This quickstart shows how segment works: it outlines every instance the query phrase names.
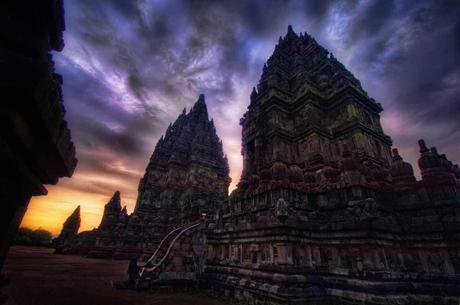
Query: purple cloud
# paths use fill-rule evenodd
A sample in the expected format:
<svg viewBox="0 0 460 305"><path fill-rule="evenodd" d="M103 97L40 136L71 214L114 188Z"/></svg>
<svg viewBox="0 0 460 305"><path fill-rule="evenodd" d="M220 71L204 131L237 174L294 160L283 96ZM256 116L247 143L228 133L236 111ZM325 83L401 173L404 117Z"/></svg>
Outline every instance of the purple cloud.
<svg viewBox="0 0 460 305"><path fill-rule="evenodd" d="M256 85L264 63L272 52L279 36L285 34L288 23L297 31L306 31L339 59L363 84L363 88L385 108L382 119L386 132L390 134L406 159L414 163L418 157L417 140L424 137L430 145L436 145L455 162L459 162L458 147L460 136L460 3L456 1L259 1L103 1L81 0L65 2L67 29L65 33L66 46L63 52L55 55L56 70L64 76L64 98L80 162L74 188L81 190L85 183L80 183L85 176L98 174L107 177L106 183L93 186L100 192L113 193L110 176L125 182L124 189L132 189L127 203L133 207L138 181L157 140L184 107L189 108L201 92L206 95L210 116L214 118L219 136L223 139L225 152L229 155L233 183L237 182L241 171L239 119L247 107L252 86ZM73 188L71 180L65 187Z"/></svg>

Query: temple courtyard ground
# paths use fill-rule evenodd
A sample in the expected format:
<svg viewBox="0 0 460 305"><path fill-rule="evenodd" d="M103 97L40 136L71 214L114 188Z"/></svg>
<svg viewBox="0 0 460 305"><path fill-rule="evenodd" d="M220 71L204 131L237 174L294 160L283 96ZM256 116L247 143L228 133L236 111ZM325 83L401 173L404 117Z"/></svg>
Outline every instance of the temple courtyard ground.
<svg viewBox="0 0 460 305"><path fill-rule="evenodd" d="M3 271L12 282L1 290L2 294L9 295L6 305L145 305L223 305L223 302L199 292L158 291L146 292L138 292L130 290L116 290L112 287L111 282L125 280L128 261L104 260L65 255L53 255L53 249L33 247L13 246L10 251Z"/></svg>

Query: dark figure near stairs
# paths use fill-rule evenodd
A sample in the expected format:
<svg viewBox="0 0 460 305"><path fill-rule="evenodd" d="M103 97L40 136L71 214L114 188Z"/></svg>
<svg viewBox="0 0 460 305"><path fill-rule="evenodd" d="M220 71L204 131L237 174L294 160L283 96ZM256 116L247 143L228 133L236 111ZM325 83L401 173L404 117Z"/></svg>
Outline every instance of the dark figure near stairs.
<svg viewBox="0 0 460 305"><path fill-rule="evenodd" d="M136 258L132 258L130 261L128 269L129 281L129 286L133 288L134 288L136 284L136 280L138 277L140 268L138 267L137 260Z"/></svg>

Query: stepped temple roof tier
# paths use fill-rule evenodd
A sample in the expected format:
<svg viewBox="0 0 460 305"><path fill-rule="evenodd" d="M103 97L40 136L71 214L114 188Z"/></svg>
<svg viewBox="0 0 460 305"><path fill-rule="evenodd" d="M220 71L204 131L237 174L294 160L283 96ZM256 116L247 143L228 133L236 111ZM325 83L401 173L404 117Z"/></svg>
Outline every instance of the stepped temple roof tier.
<svg viewBox="0 0 460 305"><path fill-rule="evenodd" d="M249 181L260 183L263 189L270 180L272 185L289 185L295 188L301 187L306 191L312 191L323 185L325 181L339 180L340 167L346 157L361 167L353 170L361 175L354 181L345 180L341 182L359 184L366 183L371 187L383 189L388 186L390 178L388 170L392 161L390 149L392 141L383 131L380 122L381 105L377 103L363 90L359 81L330 53L322 47L308 34L297 34L289 27L286 36L280 39L272 55L265 65L257 88L252 91L248 110L241 119L244 167L239 190L248 187L252 190L259 188ZM377 180L373 174L375 170L381 172ZM302 184L305 179L311 182ZM261 182L261 174L265 177Z"/></svg>

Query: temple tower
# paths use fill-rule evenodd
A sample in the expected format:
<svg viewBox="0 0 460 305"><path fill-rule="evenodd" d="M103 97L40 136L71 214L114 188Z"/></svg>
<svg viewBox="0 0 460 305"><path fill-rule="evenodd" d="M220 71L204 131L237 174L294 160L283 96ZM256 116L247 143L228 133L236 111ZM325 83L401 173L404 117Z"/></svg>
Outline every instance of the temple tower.
<svg viewBox="0 0 460 305"><path fill-rule="evenodd" d="M116 191L110 201L105 205L104 210L103 216L100 224L98 228L99 230L112 231L116 228L122 213L120 198L120 192Z"/></svg>
<svg viewBox="0 0 460 305"><path fill-rule="evenodd" d="M367 95L356 78L332 55L307 34L296 34L289 25L287 35L280 39L272 55L264 66L259 85L251 92L249 108L241 120L242 136L243 171L236 190L231 195L222 215L211 230L206 233L207 253L205 280L207 287L249 303L304 304L370 304L374 305L403 304L445 304L458 299L460 266L459 237L460 169L434 147L429 149L421 139L419 164L422 180L416 181L412 165L406 162L396 148L391 155L391 139L383 132L380 122L382 107ZM430 288L441 283L435 290Z"/></svg>
<svg viewBox="0 0 460 305"><path fill-rule="evenodd" d="M172 228L199 220L203 213L211 216L217 214L222 208L228 197L228 189L230 182L228 161L223 152L222 142L217 135L213 120L209 120L207 108L204 95L200 95L197 101L187 114L185 108L174 123L170 124L165 133L157 143L146 168L145 174L140 180L136 205L133 213L128 216L126 207L122 208L120 201L120 192L116 191L112 198L104 207L104 215L98 228L91 231L82 232L73 246L68 248L68 253L74 252L83 253L95 257L108 257L127 258L139 256L139 254L153 252L160 241Z"/></svg>
<svg viewBox="0 0 460 305"><path fill-rule="evenodd" d="M222 143L217 135L213 120L209 120L204 95L200 95L197 101L188 113L184 109L175 122L168 127L165 135L160 138L151 157L144 176L139 182L139 192L134 213L131 215L126 233L125 241L137 244L141 242L155 243L171 228L179 224L191 222L199 219L201 213L215 214L220 208L228 195L228 189L230 182L227 157L223 154Z"/></svg>
<svg viewBox="0 0 460 305"><path fill-rule="evenodd" d="M388 168L391 161L390 147L392 143L390 137L384 134L380 122L381 105L377 103L363 90L359 81L330 53L316 42L314 38L305 33L296 34L290 25L286 36L280 39L273 53L263 68L263 72L258 85L252 91L249 108L240 121L243 128L242 149L244 164L242 179L247 180L253 175L260 176L264 170L271 170L276 161L292 167L298 167L304 171L316 171L326 165L337 168L345 150L349 151L368 167Z"/></svg>
<svg viewBox="0 0 460 305"><path fill-rule="evenodd" d="M66 220L63 225L60 235L52 242L56 247L57 252L59 252L60 248L68 244L72 243L75 237L77 236L81 221L80 214L80 206L78 206L73 212Z"/></svg>

